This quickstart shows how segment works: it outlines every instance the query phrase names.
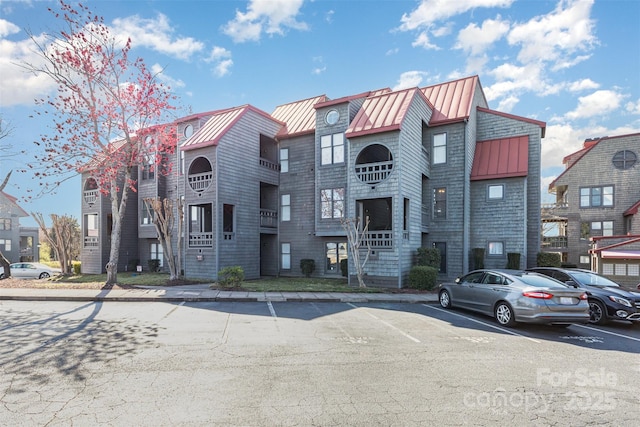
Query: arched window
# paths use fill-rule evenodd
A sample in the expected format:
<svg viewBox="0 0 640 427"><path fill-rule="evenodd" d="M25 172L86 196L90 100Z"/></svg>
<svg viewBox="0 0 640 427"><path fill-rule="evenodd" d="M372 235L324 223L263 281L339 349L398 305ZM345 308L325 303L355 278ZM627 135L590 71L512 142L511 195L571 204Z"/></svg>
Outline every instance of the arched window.
<svg viewBox="0 0 640 427"><path fill-rule="evenodd" d="M211 164L207 158L203 157L196 157L191 164L189 168L188 179L189 185L191 189L197 192L201 192L207 189L211 184L213 176Z"/></svg>
<svg viewBox="0 0 640 427"><path fill-rule="evenodd" d="M355 169L357 177L364 183L374 185L384 181L392 171L393 167L393 156L386 146L379 144L373 144L364 148L357 156Z"/></svg>

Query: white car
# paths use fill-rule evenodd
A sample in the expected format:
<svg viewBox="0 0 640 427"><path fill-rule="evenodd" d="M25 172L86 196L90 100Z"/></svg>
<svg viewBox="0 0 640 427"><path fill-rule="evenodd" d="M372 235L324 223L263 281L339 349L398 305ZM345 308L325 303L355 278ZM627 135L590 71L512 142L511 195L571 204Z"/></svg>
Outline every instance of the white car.
<svg viewBox="0 0 640 427"><path fill-rule="evenodd" d="M60 274L61 270L60 269L52 268L44 264L33 262L21 262L17 263L10 264L11 277L21 279L43 279L48 278L54 275ZM4 272L0 267L0 279L4 279Z"/></svg>

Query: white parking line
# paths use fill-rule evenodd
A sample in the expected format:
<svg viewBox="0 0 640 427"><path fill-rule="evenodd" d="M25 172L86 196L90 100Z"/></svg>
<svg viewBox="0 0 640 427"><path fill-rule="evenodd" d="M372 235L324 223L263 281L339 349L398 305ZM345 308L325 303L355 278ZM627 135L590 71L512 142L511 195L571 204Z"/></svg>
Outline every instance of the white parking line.
<svg viewBox="0 0 640 427"><path fill-rule="evenodd" d="M604 333L612 335L619 337L628 339L640 342L640 339L638 338L633 337L604 330L595 328L589 326L583 325L573 325L582 328Z"/></svg>
<svg viewBox="0 0 640 427"><path fill-rule="evenodd" d="M450 314L456 316L481 324L485 326L505 332L512 335L521 337L537 343L541 343L542 342L534 339L507 329L493 325L493 324L483 322L470 317L465 316L454 312L436 307L426 304L421 304L424 306L441 312Z"/></svg>
<svg viewBox="0 0 640 427"><path fill-rule="evenodd" d="M364 312L368 314L368 315L400 333L400 334L413 341L420 344L420 340L408 334L391 324L377 317L371 313L367 311ZM354 308L362 308L350 303L346 304Z"/></svg>
<svg viewBox="0 0 640 427"><path fill-rule="evenodd" d="M272 301L267 301L267 305L272 317L277 319L277 316L273 306L271 302Z"/></svg>

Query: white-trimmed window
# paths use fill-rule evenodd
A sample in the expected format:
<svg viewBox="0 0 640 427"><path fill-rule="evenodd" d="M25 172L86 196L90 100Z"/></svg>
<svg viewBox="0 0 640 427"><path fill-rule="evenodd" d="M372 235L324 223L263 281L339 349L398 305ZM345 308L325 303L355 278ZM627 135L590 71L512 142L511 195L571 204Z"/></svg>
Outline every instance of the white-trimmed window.
<svg viewBox="0 0 640 427"><path fill-rule="evenodd" d="M613 221L596 221L591 223L591 230L593 235L609 236L613 236ZM597 233L600 232L601 234ZM596 231L596 233L593 232Z"/></svg>
<svg viewBox="0 0 640 427"><path fill-rule="evenodd" d="M280 171L281 173L285 173L289 172L289 149L287 148L281 148L280 151Z"/></svg>
<svg viewBox="0 0 640 427"><path fill-rule="evenodd" d="M0 239L0 248L2 248L2 250L6 252L10 252L12 247L12 243L10 239Z"/></svg>
<svg viewBox="0 0 640 427"><path fill-rule="evenodd" d="M587 255L580 255L579 262L581 264L590 264L590 257Z"/></svg>
<svg viewBox="0 0 640 427"><path fill-rule="evenodd" d="M235 240L235 206L230 204L223 204L223 240Z"/></svg>
<svg viewBox="0 0 640 427"><path fill-rule="evenodd" d="M504 246L503 242L494 241L488 243L488 256L503 256L504 254Z"/></svg>
<svg viewBox="0 0 640 427"><path fill-rule="evenodd" d="M321 216L323 219L340 218L344 217L344 188L337 188L333 189L325 189L321 190Z"/></svg>
<svg viewBox="0 0 640 427"><path fill-rule="evenodd" d="M281 221L290 221L291 213L291 199L290 194L284 194L282 195L281 196Z"/></svg>
<svg viewBox="0 0 640 427"><path fill-rule="evenodd" d="M281 246L281 263L282 267L280 267L284 270L290 270L291 268L291 244L289 243L282 243Z"/></svg>
<svg viewBox="0 0 640 427"><path fill-rule="evenodd" d="M161 243L151 243L150 246L150 259L157 259L159 262L158 266L163 268L163 247Z"/></svg>
<svg viewBox="0 0 640 427"><path fill-rule="evenodd" d="M492 185L488 185L487 190L487 195L489 200L502 200L504 197L504 185L502 184L494 184Z"/></svg>
<svg viewBox="0 0 640 427"><path fill-rule="evenodd" d="M609 275L613 275L614 271L614 264L607 263L603 263L602 266L602 274L606 276Z"/></svg>
<svg viewBox="0 0 640 427"><path fill-rule="evenodd" d="M142 205L141 219L141 223L142 225L146 225L153 224L153 220L154 214L147 204L143 202Z"/></svg>
<svg viewBox="0 0 640 427"><path fill-rule="evenodd" d="M640 265L636 264L628 264L628 268L627 273L628 276L639 276L640 274Z"/></svg>
<svg viewBox="0 0 640 427"><path fill-rule="evenodd" d="M9 218L1 218L0 221L0 230L11 230L11 219Z"/></svg>
<svg viewBox="0 0 640 427"><path fill-rule="evenodd" d="M620 276L625 276L626 274L626 264L615 264L614 267L615 275Z"/></svg>
<svg viewBox="0 0 640 427"><path fill-rule="evenodd" d="M614 186L600 186L598 187L586 187L580 188L580 208L589 207L612 207L614 204Z"/></svg>
<svg viewBox="0 0 640 427"><path fill-rule="evenodd" d="M344 133L336 133L338 134L325 135L321 136L321 164L326 165L340 163L344 162Z"/></svg>
<svg viewBox="0 0 640 427"><path fill-rule="evenodd" d="M433 164L441 164L446 163L447 155L447 142L446 133L441 133L433 135Z"/></svg>

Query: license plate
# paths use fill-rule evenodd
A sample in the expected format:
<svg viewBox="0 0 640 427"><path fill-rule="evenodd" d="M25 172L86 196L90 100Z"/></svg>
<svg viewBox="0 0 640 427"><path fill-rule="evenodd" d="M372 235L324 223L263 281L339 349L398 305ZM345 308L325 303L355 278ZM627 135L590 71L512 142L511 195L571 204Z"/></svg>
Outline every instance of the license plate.
<svg viewBox="0 0 640 427"><path fill-rule="evenodd" d="M571 297L560 297L560 304L565 305L575 304L574 303L574 299Z"/></svg>

